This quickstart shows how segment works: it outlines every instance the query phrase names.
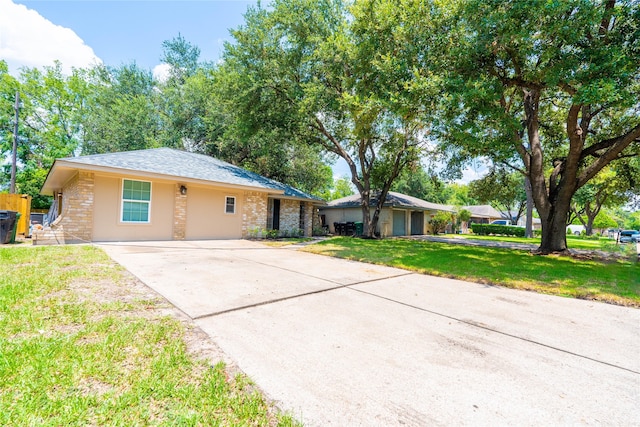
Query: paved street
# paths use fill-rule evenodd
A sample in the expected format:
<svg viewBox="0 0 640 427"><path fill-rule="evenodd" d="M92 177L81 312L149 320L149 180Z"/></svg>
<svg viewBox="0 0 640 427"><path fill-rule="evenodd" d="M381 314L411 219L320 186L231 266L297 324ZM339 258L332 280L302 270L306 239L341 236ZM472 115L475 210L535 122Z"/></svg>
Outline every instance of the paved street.
<svg viewBox="0 0 640 427"><path fill-rule="evenodd" d="M107 243L100 246L115 260L190 316L281 409L289 412L309 426L468 425L639 425L640 421L640 310L581 300L575 300L410 273L403 270L352 262L244 241Z"/></svg>

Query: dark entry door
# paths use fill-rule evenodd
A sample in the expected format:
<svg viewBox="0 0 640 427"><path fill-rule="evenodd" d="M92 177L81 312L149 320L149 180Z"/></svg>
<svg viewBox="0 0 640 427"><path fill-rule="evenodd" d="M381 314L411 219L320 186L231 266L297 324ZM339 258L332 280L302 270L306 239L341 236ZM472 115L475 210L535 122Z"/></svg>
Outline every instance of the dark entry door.
<svg viewBox="0 0 640 427"><path fill-rule="evenodd" d="M280 200L278 199L274 199L273 202L273 224L272 229L277 230L281 229L280 228Z"/></svg>
<svg viewBox="0 0 640 427"><path fill-rule="evenodd" d="M422 235L424 231L424 212L417 212L413 211L415 212L411 212L411 235Z"/></svg>

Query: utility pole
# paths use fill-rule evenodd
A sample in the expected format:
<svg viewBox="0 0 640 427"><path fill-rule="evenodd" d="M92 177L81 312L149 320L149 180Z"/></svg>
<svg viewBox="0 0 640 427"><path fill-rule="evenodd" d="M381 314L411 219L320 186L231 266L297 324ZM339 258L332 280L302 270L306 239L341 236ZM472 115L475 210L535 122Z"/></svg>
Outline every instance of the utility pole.
<svg viewBox="0 0 640 427"><path fill-rule="evenodd" d="M15 194L16 174L17 152L18 133L19 125L19 110L20 106L19 93L20 92L16 91L15 104L15 113L14 136L12 154L11 178L10 187L10 194Z"/></svg>

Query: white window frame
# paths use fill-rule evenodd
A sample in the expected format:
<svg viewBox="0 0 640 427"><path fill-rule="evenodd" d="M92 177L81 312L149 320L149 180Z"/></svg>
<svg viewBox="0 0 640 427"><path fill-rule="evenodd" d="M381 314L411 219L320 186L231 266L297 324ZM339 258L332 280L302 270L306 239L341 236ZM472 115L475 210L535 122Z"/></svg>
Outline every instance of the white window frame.
<svg viewBox="0 0 640 427"><path fill-rule="evenodd" d="M236 197L234 196L225 196L224 213L230 215L232 215L236 213ZM234 211L230 212L227 210L228 206L228 200L231 199L233 200L233 210Z"/></svg>
<svg viewBox="0 0 640 427"><path fill-rule="evenodd" d="M151 201L153 197L152 195L153 189L153 185L151 181L140 180L123 178L121 181L120 202L120 223L127 224L149 224L151 221ZM128 199L124 199L124 185L125 181L149 183L149 201ZM123 217L124 215L124 206L125 202L144 203L148 204L148 213L146 221L125 221Z"/></svg>

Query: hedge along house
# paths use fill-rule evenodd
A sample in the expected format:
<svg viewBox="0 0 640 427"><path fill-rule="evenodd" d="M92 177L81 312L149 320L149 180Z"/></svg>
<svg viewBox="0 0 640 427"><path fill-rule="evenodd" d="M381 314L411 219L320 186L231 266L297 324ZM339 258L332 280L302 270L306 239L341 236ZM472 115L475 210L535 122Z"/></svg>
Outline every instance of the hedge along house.
<svg viewBox="0 0 640 427"><path fill-rule="evenodd" d="M413 235L422 235L431 233L430 219L439 211L454 212L452 207L429 202L418 198L395 192L389 192L381 210L376 231L381 237ZM335 223L357 222L363 220L360 195L356 194L329 202L326 206L320 207L320 215L324 224L328 226L330 232L336 233ZM378 200L378 195L374 194L370 201L372 215Z"/></svg>
<svg viewBox="0 0 640 427"><path fill-rule="evenodd" d="M55 196L49 215L50 228L34 238L35 244L101 241L180 240L229 239L249 237L266 229L298 233L300 229L306 237L312 234L314 213L323 201L296 189L233 165L208 156L166 148L144 150L57 159L51 167L40 194Z"/></svg>

